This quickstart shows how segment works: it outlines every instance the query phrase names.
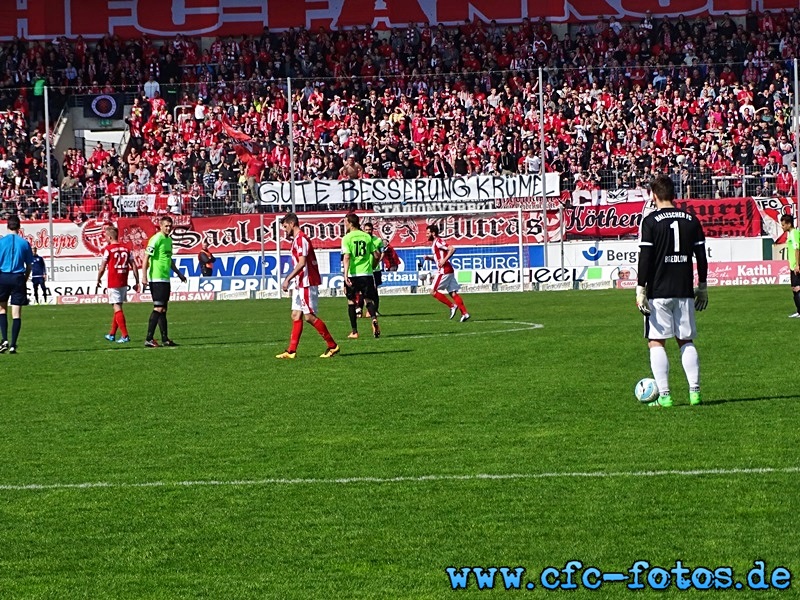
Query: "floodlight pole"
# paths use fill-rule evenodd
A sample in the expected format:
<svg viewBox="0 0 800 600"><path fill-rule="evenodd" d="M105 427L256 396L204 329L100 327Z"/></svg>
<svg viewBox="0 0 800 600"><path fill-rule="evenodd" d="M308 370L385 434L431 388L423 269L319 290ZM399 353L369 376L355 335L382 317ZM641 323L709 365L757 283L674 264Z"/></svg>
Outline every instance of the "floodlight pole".
<svg viewBox="0 0 800 600"><path fill-rule="evenodd" d="M52 153L50 138L49 109L49 85L44 85L44 107L45 129L46 159L47 164L46 168L47 180L48 217L49 227L50 274L53 278L55 271L54 266L54 251L53 210L52 185L51 163Z"/></svg>
<svg viewBox="0 0 800 600"><path fill-rule="evenodd" d="M543 70L541 66L539 68L539 114L540 136L540 167L542 206L543 251L544 266L548 268L548 238L547 215L547 202L545 180L546 173L545 164L545 146L544 123L544 113Z"/></svg>
<svg viewBox="0 0 800 600"><path fill-rule="evenodd" d="M296 212L295 199L295 181L294 158L293 116L291 77L287 77L288 107L288 121L289 131L288 135L289 141L290 167L290 195L292 208L292 212Z"/></svg>
<svg viewBox="0 0 800 600"><path fill-rule="evenodd" d="M795 209L794 211L795 219L800 218L800 109L800 91L798 75L798 58L793 59L794 69L794 92L793 96L794 104L793 109L795 157L795 164L796 166L794 175L795 179Z"/></svg>

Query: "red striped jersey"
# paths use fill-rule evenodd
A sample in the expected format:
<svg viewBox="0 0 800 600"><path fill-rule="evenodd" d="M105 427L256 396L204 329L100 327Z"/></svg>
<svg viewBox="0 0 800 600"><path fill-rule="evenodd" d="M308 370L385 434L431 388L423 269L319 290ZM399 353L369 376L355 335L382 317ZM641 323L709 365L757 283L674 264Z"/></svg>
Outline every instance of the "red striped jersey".
<svg viewBox="0 0 800 600"><path fill-rule="evenodd" d="M433 241L432 250L438 270L444 274L449 274L455 272L449 259L445 264L444 267L439 268L438 266L440 261L445 258L449 250L448 244L438 237Z"/></svg>
<svg viewBox="0 0 800 600"><path fill-rule="evenodd" d="M296 265L301 257L306 257L306 262L304 267L294 279L296 288L303 288L321 285L321 278L317 261L312 243L301 230L294 238L292 242L291 251L292 256Z"/></svg>

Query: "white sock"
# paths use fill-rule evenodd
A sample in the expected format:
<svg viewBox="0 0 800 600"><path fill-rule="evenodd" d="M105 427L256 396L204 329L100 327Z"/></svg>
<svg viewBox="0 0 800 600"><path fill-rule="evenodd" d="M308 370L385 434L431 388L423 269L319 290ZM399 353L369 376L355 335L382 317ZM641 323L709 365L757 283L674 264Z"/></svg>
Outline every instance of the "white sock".
<svg viewBox="0 0 800 600"><path fill-rule="evenodd" d="M651 369L661 395L669 395L669 361L667 356L666 349L662 346L650 347L650 357Z"/></svg>
<svg viewBox="0 0 800 600"><path fill-rule="evenodd" d="M681 347L682 364L688 381L690 391L699 391L700 379L700 369L698 353L693 343L687 343Z"/></svg>

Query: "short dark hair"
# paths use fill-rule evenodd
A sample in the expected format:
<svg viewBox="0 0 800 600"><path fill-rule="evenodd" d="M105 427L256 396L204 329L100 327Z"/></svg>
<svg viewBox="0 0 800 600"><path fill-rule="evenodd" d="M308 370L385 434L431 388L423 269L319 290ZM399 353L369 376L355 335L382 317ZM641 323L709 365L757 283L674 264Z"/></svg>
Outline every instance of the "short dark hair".
<svg viewBox="0 0 800 600"><path fill-rule="evenodd" d="M440 230L438 226L439 225L434 224L429 224L426 229L435 235L439 236Z"/></svg>
<svg viewBox="0 0 800 600"><path fill-rule="evenodd" d="M173 224L173 220L171 217L167 216L162 216L159 221L161 223L167 222L172 225Z"/></svg>
<svg viewBox="0 0 800 600"><path fill-rule="evenodd" d="M656 196L659 200L664 201L673 202L675 198L675 190L673 181L667 176L663 174L659 174L650 182L650 188L654 196Z"/></svg>
<svg viewBox="0 0 800 600"><path fill-rule="evenodd" d="M353 226L360 229L360 219L358 215L354 213L351 212L346 215L346 221L352 225Z"/></svg>
<svg viewBox="0 0 800 600"><path fill-rule="evenodd" d="M790 225L793 226L794 220L794 219L793 215L789 214L785 214L780 217L780 221L781 223L785 223Z"/></svg>
<svg viewBox="0 0 800 600"><path fill-rule="evenodd" d="M12 231L19 231L20 227L20 221L19 217L15 215L8 216L7 224L7 228Z"/></svg>
<svg viewBox="0 0 800 600"><path fill-rule="evenodd" d="M299 226L299 220L296 214L292 212L288 212L281 220L281 224L289 223L292 226Z"/></svg>
<svg viewBox="0 0 800 600"><path fill-rule="evenodd" d="M369 222L368 222L363 225L364 228L369 227L369 228L374 230L374 226L373 223Z"/></svg>

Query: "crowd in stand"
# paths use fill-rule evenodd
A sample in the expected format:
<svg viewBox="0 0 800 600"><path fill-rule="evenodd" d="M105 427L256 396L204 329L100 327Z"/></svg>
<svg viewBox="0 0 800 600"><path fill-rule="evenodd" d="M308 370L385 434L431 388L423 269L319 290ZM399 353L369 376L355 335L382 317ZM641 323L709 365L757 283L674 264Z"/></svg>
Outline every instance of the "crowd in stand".
<svg viewBox="0 0 800 600"><path fill-rule="evenodd" d="M333 32L298 29L252 37L216 39L206 48L183 36L156 43L146 37L125 41L109 36L96 43L62 38L50 43L17 41L0 46L0 68L4 69L0 100L0 170L4 171L2 212L33 218L42 212L43 160L41 82L48 82L58 99L69 95L134 91L138 96L127 120L131 141L124 157L100 146L88 155L71 149L53 170L62 176L62 217L116 210L108 196L120 193L162 193L164 210L197 215L257 211L259 181L301 179L449 177L455 175L539 173L541 166L538 68L544 68L544 169L560 173L562 190L641 188L655 172L671 173L683 198L791 194L797 176L791 114L793 102L792 59L800 53L800 10L742 17L658 19L620 22L613 18L573 27L569 35L558 36L544 19L508 27L476 20L457 27L415 25L382 33L365 27ZM294 139L293 169L288 142L290 104Z"/></svg>

